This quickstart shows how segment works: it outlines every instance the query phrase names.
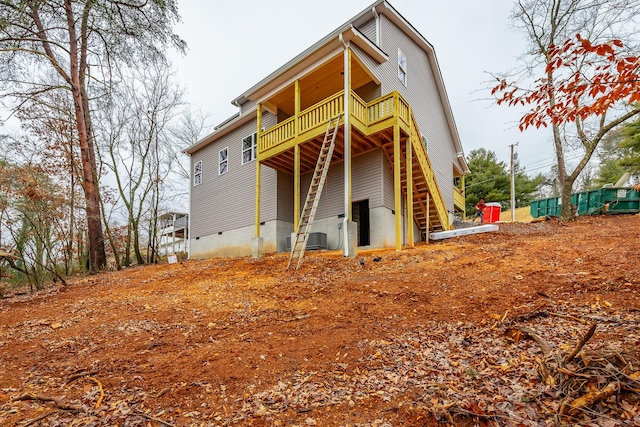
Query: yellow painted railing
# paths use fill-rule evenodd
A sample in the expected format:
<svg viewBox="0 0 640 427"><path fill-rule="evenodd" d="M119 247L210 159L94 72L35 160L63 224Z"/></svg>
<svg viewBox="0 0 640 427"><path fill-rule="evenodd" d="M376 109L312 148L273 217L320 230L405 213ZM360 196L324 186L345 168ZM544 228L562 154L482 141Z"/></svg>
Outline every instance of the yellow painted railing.
<svg viewBox="0 0 640 427"><path fill-rule="evenodd" d="M399 111L398 113L399 117L403 120L406 125L410 125L410 107L408 103L406 102L402 96L398 95L399 99L398 105L399 107Z"/></svg>
<svg viewBox="0 0 640 427"><path fill-rule="evenodd" d="M465 197L464 192L460 189L454 186L454 204L461 209L464 210L465 206Z"/></svg>
<svg viewBox="0 0 640 427"><path fill-rule="evenodd" d="M260 135L259 146L259 152L264 152L294 138L295 136L295 117L292 117L267 130Z"/></svg>
<svg viewBox="0 0 640 427"><path fill-rule="evenodd" d="M299 133L301 134L312 130L321 126L324 131L329 120L343 113L344 109L344 91L340 91L332 96L306 109L299 114Z"/></svg>
<svg viewBox="0 0 640 427"><path fill-rule="evenodd" d="M381 121L394 115L394 99L398 92L393 92L389 94L377 99L373 101L367 105L367 125L372 125L379 121Z"/></svg>
<svg viewBox="0 0 640 427"><path fill-rule="evenodd" d="M433 204L432 206L436 211L438 217L443 230L450 230L448 212L434 174L433 169L421 139L420 134L415 118L411 115L410 123L411 135L411 140L416 142L414 152L419 163L424 177L427 183Z"/></svg>
<svg viewBox="0 0 640 427"><path fill-rule="evenodd" d="M298 136L303 136L303 141L310 135L303 135L315 132L320 133L324 131L330 118L343 114L344 110L344 103L343 90L304 110L297 116L291 117L269 129L261 133L258 145L258 152L263 153L289 141ZM351 96L351 117L356 120L363 126L370 126L390 118L394 117L394 100L399 97L399 116L408 127L410 122L409 115L409 105L397 92L393 92L371 102L367 103L352 91ZM296 135L295 120L298 120L298 134Z"/></svg>
<svg viewBox="0 0 640 427"><path fill-rule="evenodd" d="M351 94L351 101L350 105L351 109L351 117L359 122L363 126L367 126L368 120L368 110L367 103L361 99L358 95L353 92Z"/></svg>
<svg viewBox="0 0 640 427"><path fill-rule="evenodd" d="M414 143L416 156L428 186L433 202L432 206L436 211L443 230L449 230L449 224L448 213L420 135L417 124L407 101L395 91L368 103L364 101L352 91L350 99L350 107L351 119L365 128L394 117L396 101L398 108L397 116L411 132L411 138ZM341 91L302 111L297 117L293 116L260 134L258 146L258 153L264 153L270 150L274 150L268 156L278 153L276 147L282 145L285 149L291 147L295 140L304 141L325 131L328 121L344 112L344 91ZM296 119L298 122L296 135Z"/></svg>

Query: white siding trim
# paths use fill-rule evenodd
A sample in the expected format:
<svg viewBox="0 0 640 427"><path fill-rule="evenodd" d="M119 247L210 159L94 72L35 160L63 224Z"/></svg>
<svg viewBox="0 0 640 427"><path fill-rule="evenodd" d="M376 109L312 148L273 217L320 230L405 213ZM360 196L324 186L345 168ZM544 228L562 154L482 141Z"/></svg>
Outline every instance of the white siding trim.
<svg viewBox="0 0 640 427"><path fill-rule="evenodd" d="M193 182L193 186L197 186L201 184L202 184L202 159L194 164Z"/></svg>
<svg viewBox="0 0 640 427"><path fill-rule="evenodd" d="M229 169L229 148L228 146L218 151L218 176L228 173ZM224 159L222 159L222 153L226 151L226 155ZM225 167L223 172L222 167L224 163Z"/></svg>

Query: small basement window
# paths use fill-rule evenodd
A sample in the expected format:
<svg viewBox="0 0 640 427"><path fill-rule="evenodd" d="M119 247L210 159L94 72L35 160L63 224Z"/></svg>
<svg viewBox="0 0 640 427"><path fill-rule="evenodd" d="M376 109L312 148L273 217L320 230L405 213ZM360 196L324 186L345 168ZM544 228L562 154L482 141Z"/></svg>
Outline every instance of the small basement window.
<svg viewBox="0 0 640 427"><path fill-rule="evenodd" d="M199 161L194 164L193 185L196 186L200 185L202 182L202 161Z"/></svg>
<svg viewBox="0 0 640 427"><path fill-rule="evenodd" d="M227 172L228 170L228 147L225 148L219 151L219 175L221 175Z"/></svg>
<svg viewBox="0 0 640 427"><path fill-rule="evenodd" d="M254 133L242 139L242 164L246 164L256 159L257 155L257 133Z"/></svg>
<svg viewBox="0 0 640 427"><path fill-rule="evenodd" d="M398 77L405 87L407 86L407 60L405 56L402 51L398 47Z"/></svg>

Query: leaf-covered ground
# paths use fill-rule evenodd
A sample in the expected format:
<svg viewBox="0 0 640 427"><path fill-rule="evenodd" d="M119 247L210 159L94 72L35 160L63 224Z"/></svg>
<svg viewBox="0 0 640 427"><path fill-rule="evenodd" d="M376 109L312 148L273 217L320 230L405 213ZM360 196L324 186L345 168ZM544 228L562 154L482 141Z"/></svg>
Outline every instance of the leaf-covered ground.
<svg viewBox="0 0 640 427"><path fill-rule="evenodd" d="M0 301L0 426L407 426L458 425L552 426L565 424L614 427L640 425L640 215L585 217L574 223L501 224L499 232L462 237L396 252L391 250L361 252L357 259L346 259L336 252L310 252L299 271L286 271L287 255L273 255L257 261L249 258L204 260L151 266L75 279L66 287L55 287L36 295L13 295ZM582 347L578 344L595 324L595 332Z"/></svg>

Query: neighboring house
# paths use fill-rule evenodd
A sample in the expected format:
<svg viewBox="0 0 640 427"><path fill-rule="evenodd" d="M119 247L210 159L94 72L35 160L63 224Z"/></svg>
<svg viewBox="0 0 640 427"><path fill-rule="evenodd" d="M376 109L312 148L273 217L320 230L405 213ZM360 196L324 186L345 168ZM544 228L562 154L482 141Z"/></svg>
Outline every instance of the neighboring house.
<svg viewBox="0 0 640 427"><path fill-rule="evenodd" d="M634 187L640 184L640 172L636 172L630 173L627 172L621 177L619 181L614 184L614 187Z"/></svg>
<svg viewBox="0 0 640 427"><path fill-rule="evenodd" d="M329 249L341 248L346 256L354 256L358 247L402 247L427 238L429 231L448 230L454 211L464 212L464 175L469 172L433 48L421 34L386 1L377 1L368 8L232 101L239 109L238 113L218 126L214 132L186 150L191 157L190 244L192 257L259 255L264 252L285 251L287 239L295 229L329 120L342 114L340 129L327 180L313 224L313 231L325 234Z"/></svg>
<svg viewBox="0 0 640 427"><path fill-rule="evenodd" d="M185 213L173 212L167 212L159 217L160 223L160 230L158 250L159 254L164 255L175 254L181 252L189 253L188 220L189 216Z"/></svg>

